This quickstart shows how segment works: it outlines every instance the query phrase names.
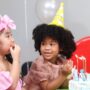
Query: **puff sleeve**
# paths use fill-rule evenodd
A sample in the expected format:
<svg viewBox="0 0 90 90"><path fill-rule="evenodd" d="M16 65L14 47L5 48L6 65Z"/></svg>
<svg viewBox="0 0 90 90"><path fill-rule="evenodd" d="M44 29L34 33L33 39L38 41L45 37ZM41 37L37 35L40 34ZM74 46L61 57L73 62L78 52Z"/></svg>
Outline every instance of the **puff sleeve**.
<svg viewBox="0 0 90 90"><path fill-rule="evenodd" d="M40 83L41 81L48 80L50 75L48 74L50 74L48 68L47 70L47 66L37 61L33 63L31 67L29 72L28 73L25 78L27 80L25 80L27 84L30 84L31 81L35 83Z"/></svg>

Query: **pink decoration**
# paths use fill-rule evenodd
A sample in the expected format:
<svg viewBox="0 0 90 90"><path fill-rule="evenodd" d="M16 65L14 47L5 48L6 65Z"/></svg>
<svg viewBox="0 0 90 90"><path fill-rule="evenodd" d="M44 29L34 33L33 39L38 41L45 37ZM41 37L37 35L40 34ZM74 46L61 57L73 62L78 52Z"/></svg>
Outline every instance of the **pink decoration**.
<svg viewBox="0 0 90 90"><path fill-rule="evenodd" d="M7 28L12 29L16 29L16 25L15 25L13 20L11 19L6 15L2 16L0 14L0 31L3 29L9 29Z"/></svg>

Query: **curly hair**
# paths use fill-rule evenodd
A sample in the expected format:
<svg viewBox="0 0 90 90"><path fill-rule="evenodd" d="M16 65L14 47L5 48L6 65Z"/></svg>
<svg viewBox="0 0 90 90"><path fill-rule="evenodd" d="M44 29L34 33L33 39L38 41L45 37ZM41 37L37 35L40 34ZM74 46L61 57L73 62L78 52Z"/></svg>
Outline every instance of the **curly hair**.
<svg viewBox="0 0 90 90"><path fill-rule="evenodd" d="M58 53L66 57L67 59L71 57L73 52L75 51L76 47L75 40L74 42L74 37L70 31L62 27L54 25L41 24L41 25L36 26L33 31L33 38L35 42L34 47L35 45L35 49L37 52L38 50L40 54L41 53L40 50L41 43L46 37L50 37L57 41L59 45L59 47L63 50L59 52L61 53Z"/></svg>

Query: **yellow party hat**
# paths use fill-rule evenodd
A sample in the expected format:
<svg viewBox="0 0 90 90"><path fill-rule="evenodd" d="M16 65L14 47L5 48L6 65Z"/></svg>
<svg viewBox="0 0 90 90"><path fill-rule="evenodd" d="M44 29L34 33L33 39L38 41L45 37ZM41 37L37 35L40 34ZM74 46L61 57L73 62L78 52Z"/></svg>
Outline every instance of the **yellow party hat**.
<svg viewBox="0 0 90 90"><path fill-rule="evenodd" d="M55 16L50 24L52 24L64 27L64 2L61 2L60 5L59 9L57 11Z"/></svg>

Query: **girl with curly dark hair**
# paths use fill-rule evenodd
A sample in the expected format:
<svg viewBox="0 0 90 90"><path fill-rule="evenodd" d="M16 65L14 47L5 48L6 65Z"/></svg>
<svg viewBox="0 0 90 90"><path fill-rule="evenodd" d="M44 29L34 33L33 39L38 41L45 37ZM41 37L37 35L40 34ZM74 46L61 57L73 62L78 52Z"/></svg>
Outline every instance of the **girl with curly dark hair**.
<svg viewBox="0 0 90 90"><path fill-rule="evenodd" d="M68 60L72 55L76 48L76 47L73 35L72 34L70 31L62 27L54 25L40 24L42 25L38 25L33 31L33 38L35 42L35 47L36 51L38 51L40 55L33 63L28 74L26 75L24 80L25 84L24 88L26 88L26 90L55 90L61 86L67 78L67 77L71 72L72 66L72 62Z"/></svg>

